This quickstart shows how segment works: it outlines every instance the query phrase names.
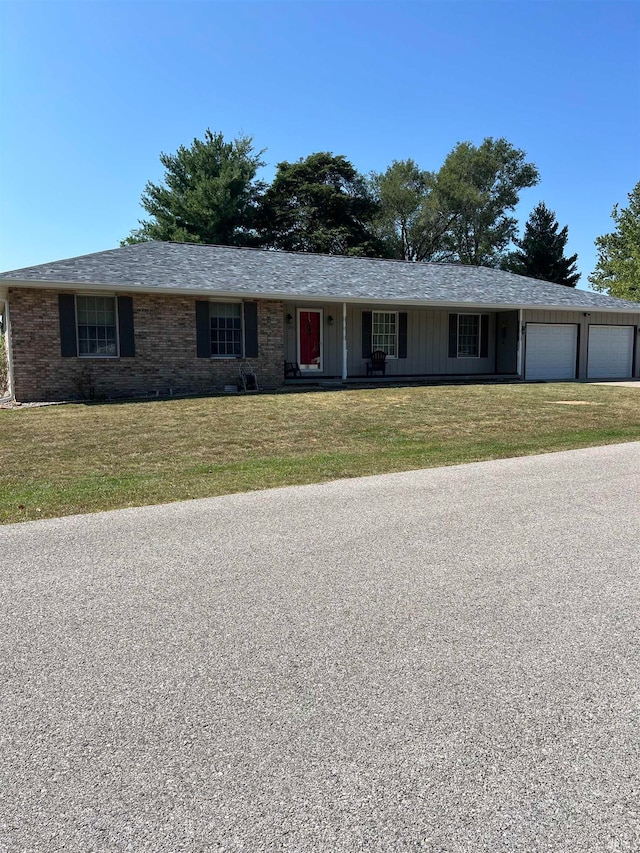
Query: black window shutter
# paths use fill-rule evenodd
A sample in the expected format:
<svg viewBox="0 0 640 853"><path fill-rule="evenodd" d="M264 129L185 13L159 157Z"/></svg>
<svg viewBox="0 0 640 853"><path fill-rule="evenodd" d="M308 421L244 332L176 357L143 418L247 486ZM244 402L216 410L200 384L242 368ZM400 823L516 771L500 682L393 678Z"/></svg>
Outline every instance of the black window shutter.
<svg viewBox="0 0 640 853"><path fill-rule="evenodd" d="M196 316L197 358L211 358L211 339L209 302L202 300L196 300L195 304Z"/></svg>
<svg viewBox="0 0 640 853"><path fill-rule="evenodd" d="M372 350L372 311L362 311L362 358L370 358Z"/></svg>
<svg viewBox="0 0 640 853"><path fill-rule="evenodd" d="M488 315L481 315L480 320L481 325L480 334L480 358L487 358L489 349L489 319Z"/></svg>
<svg viewBox="0 0 640 853"><path fill-rule="evenodd" d="M407 358L407 336L408 316L406 312L400 312L398 316L398 358Z"/></svg>
<svg viewBox="0 0 640 853"><path fill-rule="evenodd" d="M61 357L77 357L77 344L76 323L75 298L73 294L59 294L59 308L61 351Z"/></svg>
<svg viewBox="0 0 640 853"><path fill-rule="evenodd" d="M134 324L133 315L133 300L131 296L118 296L118 303L119 342L120 346L119 356L125 358L131 358L135 356Z"/></svg>
<svg viewBox="0 0 640 853"><path fill-rule="evenodd" d="M458 342L458 314L449 314L449 350L448 354L449 358L457 358Z"/></svg>
<svg viewBox="0 0 640 853"><path fill-rule="evenodd" d="M245 342L244 355L248 358L258 358L258 307L256 302L244 302L244 322Z"/></svg>

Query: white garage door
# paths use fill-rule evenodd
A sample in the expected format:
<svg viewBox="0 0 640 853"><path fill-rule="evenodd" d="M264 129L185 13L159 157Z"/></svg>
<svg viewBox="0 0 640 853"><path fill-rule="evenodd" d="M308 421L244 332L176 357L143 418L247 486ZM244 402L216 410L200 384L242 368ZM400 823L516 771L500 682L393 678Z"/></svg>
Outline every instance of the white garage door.
<svg viewBox="0 0 640 853"><path fill-rule="evenodd" d="M628 378L632 377L634 326L594 325L589 327L587 377L592 378Z"/></svg>
<svg viewBox="0 0 640 853"><path fill-rule="evenodd" d="M561 380L574 379L576 375L577 343L577 324L547 324L527 323L526 331L525 380Z"/></svg>

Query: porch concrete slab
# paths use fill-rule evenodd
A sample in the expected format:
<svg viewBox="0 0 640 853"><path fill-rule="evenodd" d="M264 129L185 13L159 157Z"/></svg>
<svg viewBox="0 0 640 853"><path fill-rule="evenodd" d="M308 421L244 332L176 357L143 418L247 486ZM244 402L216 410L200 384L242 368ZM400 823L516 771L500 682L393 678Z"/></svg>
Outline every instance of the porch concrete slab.
<svg viewBox="0 0 640 853"><path fill-rule="evenodd" d="M447 851L637 851L640 847L640 659L640 443L636 443L61 519L0 528L0 676L0 851L36 851Z"/></svg>

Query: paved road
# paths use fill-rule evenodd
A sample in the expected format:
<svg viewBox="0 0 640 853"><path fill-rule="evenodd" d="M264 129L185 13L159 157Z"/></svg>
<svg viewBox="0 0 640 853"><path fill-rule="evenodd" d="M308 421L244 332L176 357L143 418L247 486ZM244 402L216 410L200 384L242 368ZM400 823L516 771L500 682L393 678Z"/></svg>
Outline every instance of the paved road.
<svg viewBox="0 0 640 853"><path fill-rule="evenodd" d="M640 443L288 489L0 528L1 578L0 849L4 851L479 851L640 851Z"/></svg>
<svg viewBox="0 0 640 853"><path fill-rule="evenodd" d="M604 382L590 381L589 384L598 385L608 385L616 387L624 387L633 388L640 391L640 380L636 380L620 381L606 381Z"/></svg>

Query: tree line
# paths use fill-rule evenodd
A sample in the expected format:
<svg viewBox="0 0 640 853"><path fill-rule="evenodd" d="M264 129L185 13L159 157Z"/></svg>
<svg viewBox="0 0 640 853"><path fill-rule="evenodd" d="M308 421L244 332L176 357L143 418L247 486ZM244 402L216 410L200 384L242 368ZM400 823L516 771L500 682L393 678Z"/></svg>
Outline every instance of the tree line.
<svg viewBox="0 0 640 853"><path fill-rule="evenodd" d="M640 302L640 180L628 195L629 203L625 209L615 204L611 215L615 226L613 231L597 238L595 244L598 251L598 258L595 270L589 277L590 284L595 290L607 293L615 297Z"/></svg>
<svg viewBox="0 0 640 853"><path fill-rule="evenodd" d="M478 146L466 141L456 144L437 171L422 170L412 159L394 160L385 171L362 175L345 156L320 151L293 162L279 162L271 184L258 179L265 151L256 151L251 137L241 136L227 142L221 133L207 130L203 139L159 157L165 171L163 183L147 182L140 201L147 215L122 243L159 240L256 247L267 249L395 259L416 262L441 262L495 267L573 287L581 277L576 269L577 255L565 257L568 227L560 228L554 213L542 201L534 208L520 238L514 213L521 191L539 183L539 169L526 159L526 154L504 139L487 138Z"/></svg>

